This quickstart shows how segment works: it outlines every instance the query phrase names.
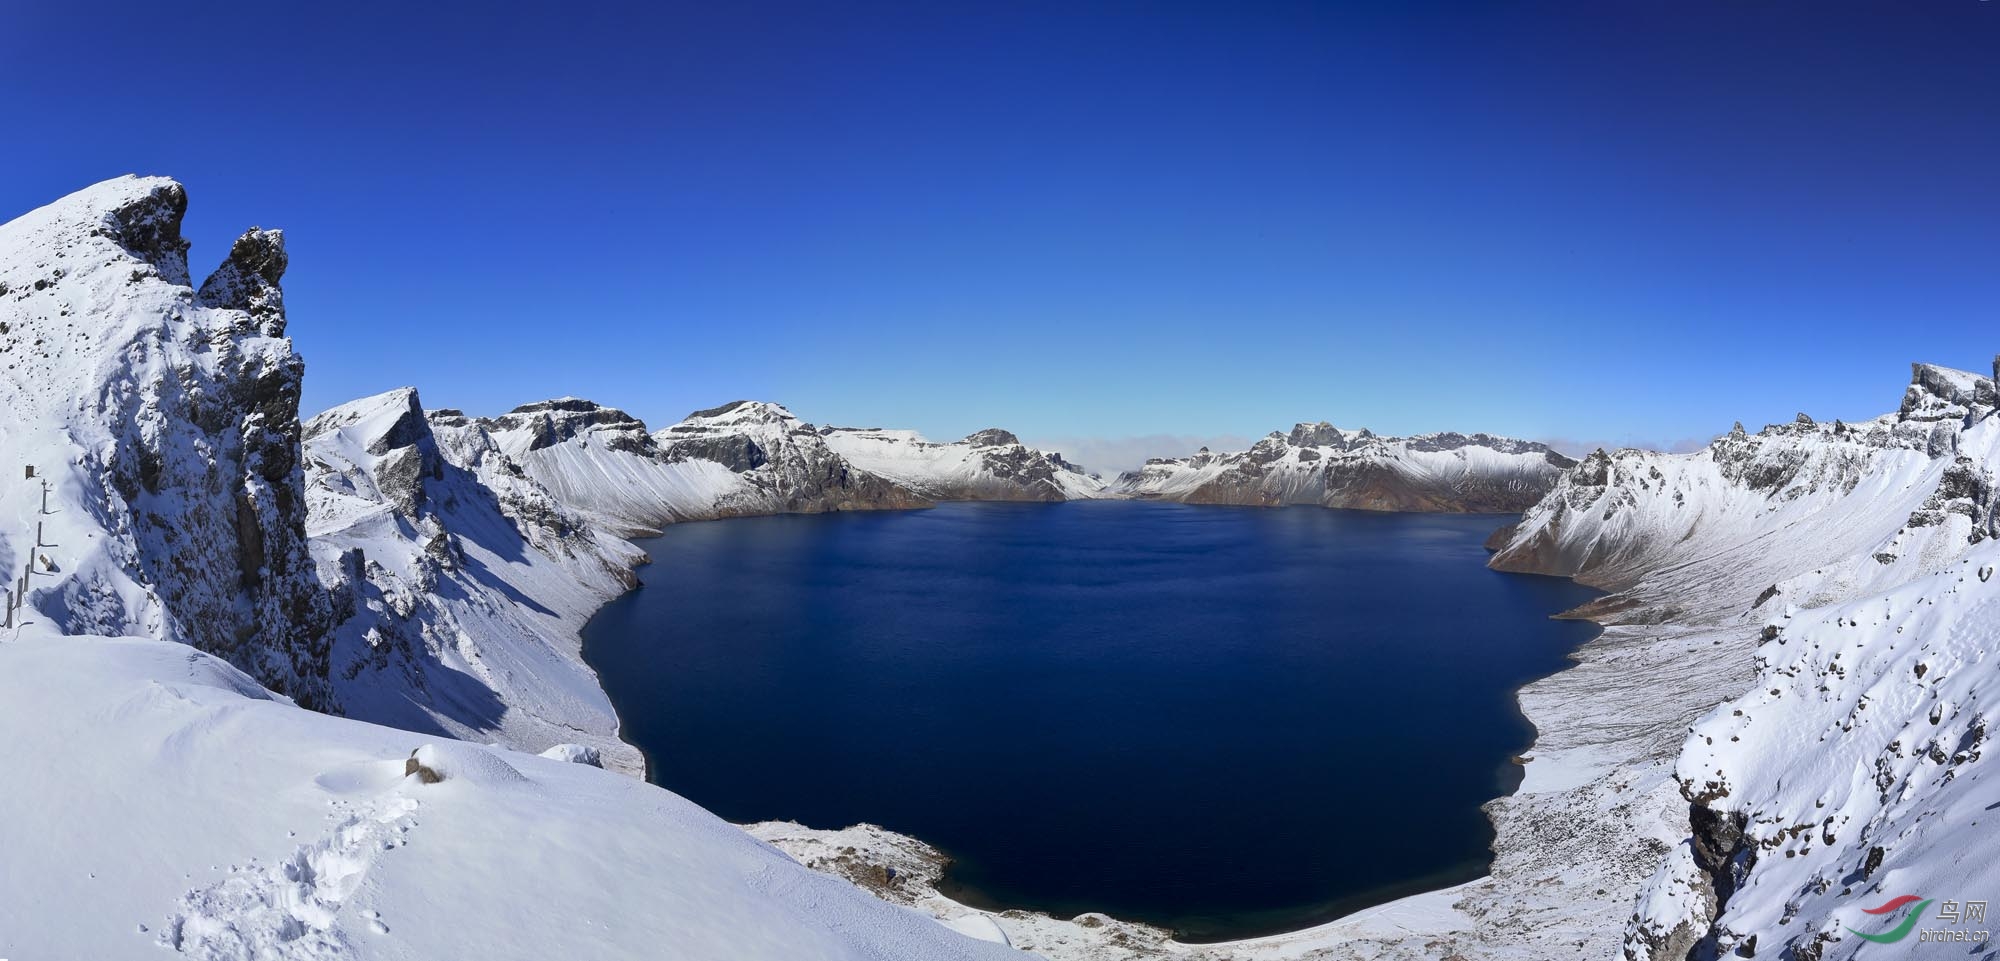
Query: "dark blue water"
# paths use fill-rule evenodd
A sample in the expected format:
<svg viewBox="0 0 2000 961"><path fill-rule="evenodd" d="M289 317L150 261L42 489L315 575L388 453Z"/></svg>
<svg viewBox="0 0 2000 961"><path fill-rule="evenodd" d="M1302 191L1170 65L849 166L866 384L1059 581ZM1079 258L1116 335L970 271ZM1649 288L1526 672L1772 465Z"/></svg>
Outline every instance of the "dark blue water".
<svg viewBox="0 0 2000 961"><path fill-rule="evenodd" d="M617 706L627 739L648 753L653 780L734 821L789 819L824 828L870 821L933 843L954 857L949 893L982 906L1033 908L1065 916L1092 910L1168 926L1201 940L1293 929L1414 891L1484 874L1492 833L1478 806L1512 789L1532 731L1514 706L1518 686L1559 669L1594 627L1548 618L1595 595L1564 580L1489 572L1482 540L1510 517L1376 514L1305 507L1273 510L1114 502L1047 505L948 504L929 511L771 517L677 526L643 545L653 556L642 588L608 605L585 630L585 653Z"/></svg>

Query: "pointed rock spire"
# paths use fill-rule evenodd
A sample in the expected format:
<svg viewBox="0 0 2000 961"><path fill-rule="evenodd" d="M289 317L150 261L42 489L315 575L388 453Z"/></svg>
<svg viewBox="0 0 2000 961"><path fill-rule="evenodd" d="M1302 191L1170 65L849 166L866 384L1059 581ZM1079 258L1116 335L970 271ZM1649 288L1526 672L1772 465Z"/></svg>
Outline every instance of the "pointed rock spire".
<svg viewBox="0 0 2000 961"><path fill-rule="evenodd" d="M236 240L223 264L203 283L196 296L199 306L245 311L257 329L265 336L280 337L284 335L286 322L280 280L288 265L282 231L253 227Z"/></svg>

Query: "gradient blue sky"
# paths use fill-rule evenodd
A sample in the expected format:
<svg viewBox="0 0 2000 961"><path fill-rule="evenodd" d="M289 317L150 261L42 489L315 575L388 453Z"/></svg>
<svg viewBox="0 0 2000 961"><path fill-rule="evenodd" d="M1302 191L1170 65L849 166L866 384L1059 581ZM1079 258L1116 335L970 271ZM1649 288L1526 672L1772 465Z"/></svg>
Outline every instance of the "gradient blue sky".
<svg viewBox="0 0 2000 961"><path fill-rule="evenodd" d="M1985 370L2000 339L2000 2L1410 2L1373 4L995 4L329 5L9 5L0 15L0 73L8 107L0 159L0 219L120 172L167 173L188 184L197 272L250 223L288 229L292 334L307 359L309 407L413 383L429 404L491 414L548 395L588 395L659 423L731 398L774 398L816 423L908 425L943 438L998 424L1030 437L1115 445L1135 436L1248 437L1307 418L1397 433L1441 429L1663 444L1807 412L1858 418L1893 408L1913 359Z"/></svg>

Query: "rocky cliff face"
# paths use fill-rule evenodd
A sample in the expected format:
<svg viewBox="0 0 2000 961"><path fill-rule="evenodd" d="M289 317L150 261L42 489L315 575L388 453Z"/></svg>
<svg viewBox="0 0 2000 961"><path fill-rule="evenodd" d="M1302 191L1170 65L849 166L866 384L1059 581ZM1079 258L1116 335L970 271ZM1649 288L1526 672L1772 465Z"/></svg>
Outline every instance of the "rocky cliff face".
<svg viewBox="0 0 2000 961"><path fill-rule="evenodd" d="M267 685L315 708L337 709L328 680L328 606L306 549L298 408L302 363L286 338L280 279L286 266L282 234L253 228L236 241L223 265L196 290L192 285L180 225L188 200L182 186L168 179L127 176L88 188L0 227L0 349L10 374L0 385L2 445L54 483L50 515L45 515L46 550L17 535L6 542L7 567L19 571L30 556L49 558L30 588L32 609L72 633L141 634L178 640L225 657ZM20 486L21 465L6 466Z"/></svg>
<svg viewBox="0 0 2000 961"><path fill-rule="evenodd" d="M1677 835L1639 891L1622 947L1629 959L1754 956L1824 959L1853 956L1865 941L1851 933L1891 927L1861 912L1909 890L1941 899L2000 886L2000 871L1967 861L1947 824L1969 828L1995 800L1977 789L1984 740L1999 689L1979 667L2000 627L2000 597L1988 576L1997 559L1993 472L2000 456L1992 377L1918 364L1898 411L1861 423L1822 423L1805 416L1751 434L1739 428L1694 455L1602 451L1585 460L1497 543L1496 568L1569 574L1616 591L1592 612L1614 625L1604 640L1626 651L1623 662L1600 664L1588 646L1581 655L1603 684L1681 687L1668 716L1691 720L1666 769L1674 791L1657 802ZM1564 738L1564 729L1535 718L1545 737ZM1706 663L1743 665L1734 671L1693 671Z"/></svg>
<svg viewBox="0 0 2000 961"><path fill-rule="evenodd" d="M913 431L872 428L825 428L820 431L829 447L854 466L933 500L994 500L1051 502L1104 496L1106 484L1099 478L1064 460L1061 454L1028 448L1013 433L995 428L979 431L958 442L934 443Z"/></svg>
<svg viewBox="0 0 2000 961"><path fill-rule="evenodd" d="M1219 454L1203 449L1189 458L1151 460L1140 470L1122 475L1111 489L1119 493L1196 503L1265 506L1315 504L1328 507L1396 511L1511 512L1533 505L1574 462L1544 445L1481 434L1440 433L1408 438L1379 437L1366 430L1347 431L1322 422L1296 425L1289 434L1273 432L1247 451Z"/></svg>
<svg viewBox="0 0 2000 961"><path fill-rule="evenodd" d="M409 730L430 731L537 752L572 742L596 751L610 766L638 773L643 767L638 753L618 740L616 715L580 655L578 631L597 606L629 587L639 553L623 541L598 533L558 502L498 447L484 427L450 410L427 416L414 389L402 389L340 405L307 423L305 445L313 552L334 599L333 683L349 715Z"/></svg>

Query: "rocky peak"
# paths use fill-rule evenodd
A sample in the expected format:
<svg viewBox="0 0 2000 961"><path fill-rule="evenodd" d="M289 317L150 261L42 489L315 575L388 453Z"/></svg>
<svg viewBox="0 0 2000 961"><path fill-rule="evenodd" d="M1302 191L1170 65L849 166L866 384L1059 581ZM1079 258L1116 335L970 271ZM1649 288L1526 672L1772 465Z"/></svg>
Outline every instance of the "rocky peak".
<svg viewBox="0 0 2000 961"><path fill-rule="evenodd" d="M184 188L169 178L126 176L91 187L63 201L83 198L85 203L98 202L99 196L107 199L102 232L135 258L154 267L166 282L186 286L190 281L187 256L191 245L181 234L181 225L189 202Z"/></svg>
<svg viewBox="0 0 2000 961"><path fill-rule="evenodd" d="M717 407L692 412L677 426L714 427L764 425L780 426L789 429L803 423L784 406L771 402L744 400L737 400Z"/></svg>
<svg viewBox="0 0 2000 961"><path fill-rule="evenodd" d="M964 443L976 446L1000 446L1021 445L1020 439L1014 433L998 428L988 428L971 434L964 438Z"/></svg>
<svg viewBox="0 0 2000 961"><path fill-rule="evenodd" d="M1325 421L1313 423L1299 423L1294 426L1289 435L1289 441L1293 446L1310 447L1334 447L1343 449L1347 448L1347 438L1341 430Z"/></svg>
<svg viewBox="0 0 2000 961"><path fill-rule="evenodd" d="M358 471L367 473L367 484L404 515L414 516L427 501L425 481L444 477L445 463L415 388L401 388L345 404L313 417L303 428L307 452L317 452L314 463L317 483L325 484L338 474L349 488L356 486ZM338 445L329 445L325 439L338 431L368 457L343 458L331 453Z"/></svg>
<svg viewBox="0 0 2000 961"><path fill-rule="evenodd" d="M126 176L84 189L0 227L0 291L19 291L0 298L0 342L34 372L0 385L8 445L39 445L49 474L101 525L102 534L83 540L60 580L40 589L38 602L50 621L73 633L152 636L180 641L220 655L271 687L311 707L334 708L327 677L326 638L330 609L306 548L298 405L303 363L284 338L276 232L246 233L202 296L190 287L182 220L189 200L183 187L167 178Z"/></svg>
<svg viewBox="0 0 2000 961"><path fill-rule="evenodd" d="M524 404L493 420L490 425L495 431L527 433L527 441L520 449L526 451L540 450L572 439L585 438L597 441L612 449L649 456L659 453L642 421L620 409L572 396Z"/></svg>
<svg viewBox="0 0 2000 961"><path fill-rule="evenodd" d="M204 306L245 312L264 336L281 337L286 332L282 289L278 284L288 265L282 231L253 227L235 240L227 259L202 285L196 295L196 302Z"/></svg>
<svg viewBox="0 0 2000 961"><path fill-rule="evenodd" d="M1970 372L1929 364L1915 363L1912 367L1911 383L1907 387L1897 416L1900 420L1931 422L1950 420L1966 420L1977 408L1991 408L1995 394L1994 381Z"/></svg>

